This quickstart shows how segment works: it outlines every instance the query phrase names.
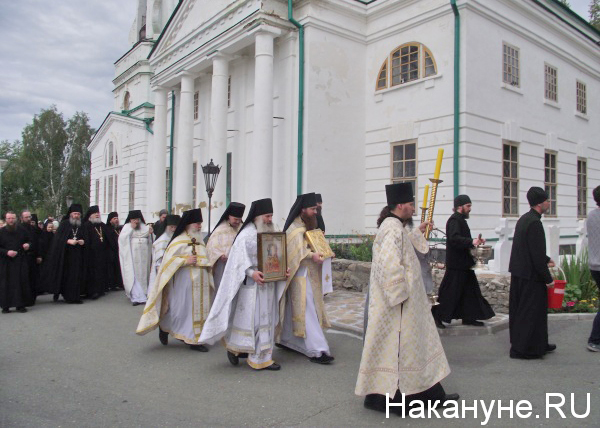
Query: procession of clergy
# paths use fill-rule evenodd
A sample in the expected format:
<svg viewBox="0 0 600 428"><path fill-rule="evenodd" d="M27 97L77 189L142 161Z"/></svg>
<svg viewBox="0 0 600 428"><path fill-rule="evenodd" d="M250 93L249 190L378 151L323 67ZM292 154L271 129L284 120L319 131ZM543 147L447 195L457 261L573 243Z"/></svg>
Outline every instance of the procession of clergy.
<svg viewBox="0 0 600 428"><path fill-rule="evenodd" d="M131 211L121 228L117 213L108 214L108 224L102 223L98 206L92 206L82 218L82 206L73 204L61 222L39 270L37 295L47 291L58 301L61 295L67 303L81 303L83 296L94 300L111 289L123 289L134 306L145 304L136 332L142 336L158 328L160 342L167 346L170 336L184 342L193 350L205 352L219 340L225 347L228 361L236 367L243 358L254 370L280 370L273 358L274 346L305 355L312 363L329 364L334 360L323 330L330 326L324 305L323 293L330 292L331 260L311 248L305 232L324 228L321 195L309 193L298 196L284 224L287 256L286 280L268 281L258 265L258 234L280 231L273 222L273 205L270 198L253 201L244 221L245 204L231 202L204 244L201 228L203 219L200 208L184 211L181 217L162 212L158 222L147 226L140 211ZM355 394L365 397L364 407L386 412L386 393L392 403L430 402L447 403L458 399L458 394L446 394L440 383L451 371L437 330L453 319L462 319L463 324L479 326L495 314L482 295L472 268L474 261L468 250L486 241L472 238L467 222L472 203L466 194L454 199L454 213L447 222L447 270L439 292L440 306L432 306L427 294L428 244L423 233L434 223L425 222L413 228L414 202L412 183L386 184L387 203L377 221L378 231L373 244L373 258L365 315L365 337ZM511 358L540 358L557 347L548 343L545 287L552 284L540 218L548 208L548 194L535 186L526 194L532 209L517 222L511 259L512 281L510 307ZM20 285L29 273L30 233L15 227L16 215L6 214L7 227L0 230L0 303L4 309L28 306L36 290L25 293Z"/></svg>

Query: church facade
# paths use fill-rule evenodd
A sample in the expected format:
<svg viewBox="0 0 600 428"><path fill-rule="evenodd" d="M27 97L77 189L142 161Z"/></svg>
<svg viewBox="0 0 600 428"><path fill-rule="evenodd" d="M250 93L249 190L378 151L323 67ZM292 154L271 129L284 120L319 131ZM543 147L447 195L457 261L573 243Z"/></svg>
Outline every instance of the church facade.
<svg viewBox="0 0 600 428"><path fill-rule="evenodd" d="M474 205L471 229L491 239L501 217L513 225L528 208L525 194L530 186L547 187L552 199L552 212L543 221L560 227L561 241L574 242L577 223L595 205L590 191L600 183L600 34L556 0L181 0L139 0L138 14L131 32L132 49L115 63L115 111L109 113L88 147L92 155L91 203L99 204L103 213L141 209L149 222L155 219L159 210L170 205L176 211L201 206L206 216L207 196L201 167L211 161L222 167L212 199L212 219L218 218L230 200L246 203L268 196L274 199L275 221L281 225L298 192L314 191L323 195L327 235L344 236L376 232L376 219L385 202L384 184L407 180L414 184L417 207L422 204L424 187L433 176L438 149L445 149L434 219L442 227L451 211L454 194L469 193Z"/></svg>

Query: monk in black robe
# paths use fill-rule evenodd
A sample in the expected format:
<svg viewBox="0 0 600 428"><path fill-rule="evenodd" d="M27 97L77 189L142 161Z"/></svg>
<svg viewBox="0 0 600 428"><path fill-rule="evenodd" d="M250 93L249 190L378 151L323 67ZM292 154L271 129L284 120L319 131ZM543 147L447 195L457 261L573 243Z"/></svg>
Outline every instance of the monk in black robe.
<svg viewBox="0 0 600 428"><path fill-rule="evenodd" d="M33 220L33 216L27 209L21 212L20 221L20 227L27 233L30 246L28 250L24 252L25 257L29 272L29 283L31 300L27 302L27 306L33 306L37 295L40 294L40 288L38 284L39 272L39 267L37 261L38 256L39 234L39 228L36 226L32 226Z"/></svg>
<svg viewBox="0 0 600 428"><path fill-rule="evenodd" d="M85 276L84 254L85 250L84 231L81 224L82 206L74 203L69 209L67 214L61 222L54 238L50 255L44 271L44 278L47 278L49 290L54 294L54 301L58 300L61 293L67 303L84 303L81 299L81 291Z"/></svg>
<svg viewBox="0 0 600 428"><path fill-rule="evenodd" d="M482 295L475 273L472 269L476 262L470 252L471 248L485 244L485 240L479 238L473 239L467 221L470 215L472 203L468 195L458 195L454 201L454 213L448 220L446 226L446 270L438 292L439 300L439 305L433 307L434 318L438 328L446 328L442 322L450 323L452 319L461 319L464 325L484 326L482 322L476 320L484 320L492 318L495 314L488 302Z"/></svg>
<svg viewBox="0 0 600 428"><path fill-rule="evenodd" d="M527 193L527 198L532 210L520 217L516 225L509 266L511 274L511 285L509 299L509 323L511 347L510 358L527 359L537 359L556 349L556 345L548 343L547 307L547 287L552 286L553 281L549 268L555 264L546 254L545 232L541 220L541 215L548 211L550 204L547 193L541 188L532 186Z"/></svg>
<svg viewBox="0 0 600 428"><path fill-rule="evenodd" d="M118 240L122 227L119 222L118 213L116 212L112 212L108 214L106 226L107 225L109 231L108 233L111 250L111 266L110 273L109 288L111 291L122 290L124 289L120 265L119 255Z"/></svg>
<svg viewBox="0 0 600 428"><path fill-rule="evenodd" d="M43 223L43 227L40 235L38 257L42 260L39 268L38 289L38 294L43 294L49 292L47 284L43 277L43 273L49 256L55 234L53 221L47 220Z"/></svg>
<svg viewBox="0 0 600 428"><path fill-rule="evenodd" d="M116 249L110 245L115 244L114 233L101 219L99 207L96 205L89 208L84 217L83 222L84 237L86 242L85 249L85 264L86 268L85 293L88 298L94 300L103 295L110 289L112 277L111 272L113 268L112 252Z"/></svg>
<svg viewBox="0 0 600 428"><path fill-rule="evenodd" d="M2 307L2 313L9 313L11 307L16 307L17 311L22 312L27 312L26 306L33 298L29 282L29 269L26 258L25 253L30 247L29 235L17 222L16 215L12 212L7 212L6 217L6 226L0 230L0 307Z"/></svg>

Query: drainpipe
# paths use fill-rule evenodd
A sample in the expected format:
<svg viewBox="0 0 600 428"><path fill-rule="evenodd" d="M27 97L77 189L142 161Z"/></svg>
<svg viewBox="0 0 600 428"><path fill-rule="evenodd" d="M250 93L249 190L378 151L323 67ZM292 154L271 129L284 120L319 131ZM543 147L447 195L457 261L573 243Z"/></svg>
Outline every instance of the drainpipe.
<svg viewBox="0 0 600 428"><path fill-rule="evenodd" d="M450 0L451 5L455 18L454 43L454 130L453 161L454 197L459 196L459 148L460 126L460 51L460 15L456 4L456 0Z"/></svg>
<svg viewBox="0 0 600 428"><path fill-rule="evenodd" d="M147 118L142 120L145 122L145 128L150 134L154 135L153 131L149 126L154 120L154 118Z"/></svg>
<svg viewBox="0 0 600 428"><path fill-rule="evenodd" d="M168 209L169 215L173 213L172 207L173 197L173 177L174 173L173 168L174 137L175 111L175 92L173 91L171 92L172 100L171 125L170 140L170 144L169 148L170 158L169 181L168 186Z"/></svg>
<svg viewBox="0 0 600 428"><path fill-rule="evenodd" d="M292 0L288 0L288 19L292 24L298 28L299 32L299 90L298 113L298 139L297 162L297 193L298 195L302 194L303 170L303 139L304 105L304 26L293 18L293 11Z"/></svg>

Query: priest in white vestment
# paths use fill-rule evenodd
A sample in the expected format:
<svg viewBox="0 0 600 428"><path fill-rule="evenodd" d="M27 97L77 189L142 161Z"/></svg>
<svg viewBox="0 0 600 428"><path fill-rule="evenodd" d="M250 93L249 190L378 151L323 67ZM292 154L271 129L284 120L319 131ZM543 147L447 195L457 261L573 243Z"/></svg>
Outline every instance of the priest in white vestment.
<svg viewBox="0 0 600 428"><path fill-rule="evenodd" d="M324 333L323 328L330 327L324 304L322 284L322 271L323 255L312 251L305 236L306 231L317 228L317 205L315 192L299 196L290 211L284 229L286 233L288 266L291 274L287 281L286 290L280 302L280 333L278 339L278 346L299 352L307 356L311 362L322 364L329 364L334 360Z"/></svg>
<svg viewBox="0 0 600 428"><path fill-rule="evenodd" d="M242 223L242 219L245 209L245 205L237 202L231 202L208 238L206 248L213 275L215 288L215 293L218 292L219 285L229 256L229 252Z"/></svg>
<svg viewBox="0 0 600 428"><path fill-rule="evenodd" d="M119 257L124 286L127 297L131 300L133 306L144 304L147 299L147 290L150 272L152 251L152 232L150 227L146 225L142 214L140 210L132 210L129 214L119 236Z"/></svg>
<svg viewBox="0 0 600 428"><path fill-rule="evenodd" d="M169 334L189 345L192 350L205 352L209 349L199 343L199 338L209 312L213 283L205 247L201 234L202 215L200 209L193 209L184 212L163 257L155 282L150 293L136 332L138 335L143 335L159 327L159 339L163 345L167 345Z"/></svg>
<svg viewBox="0 0 600 428"><path fill-rule="evenodd" d="M273 210L271 199L261 199L252 203L248 216L234 242L229 253L229 257L221 280L221 284L201 335L200 342L211 344L223 339L226 347L229 361L234 365L239 365L239 358L247 358L248 366L258 370L279 370L280 366L272 358L275 330L279 317L279 300L286 283L282 281L265 283L263 273L258 270L257 251L257 233L276 231L272 222Z"/></svg>
<svg viewBox="0 0 600 428"><path fill-rule="evenodd" d="M386 412L386 393L390 393L390 402L402 403L401 394L405 394L405 403L408 408L416 400L433 403L437 400L442 404L449 400L458 400L458 394L446 394L439 382L450 374L450 370L431 311L431 305L425 290L421 274L421 266L416 252L424 254L430 250L423 234L428 223L424 223L410 232L405 226L412 218L414 211L414 197L411 183L399 183L386 186L387 202L378 221L379 230L373 245L373 260L370 278L368 313L368 322L355 394L366 397L364 404L366 408ZM401 413L402 407L390 407L390 412ZM409 409L404 409L406 415Z"/></svg>
<svg viewBox="0 0 600 428"><path fill-rule="evenodd" d="M180 219L180 215L168 214L164 220L165 226L163 231L159 238L154 241L152 248L152 259L151 270L147 294L150 295L156 279L163 257L168 245L172 238Z"/></svg>

